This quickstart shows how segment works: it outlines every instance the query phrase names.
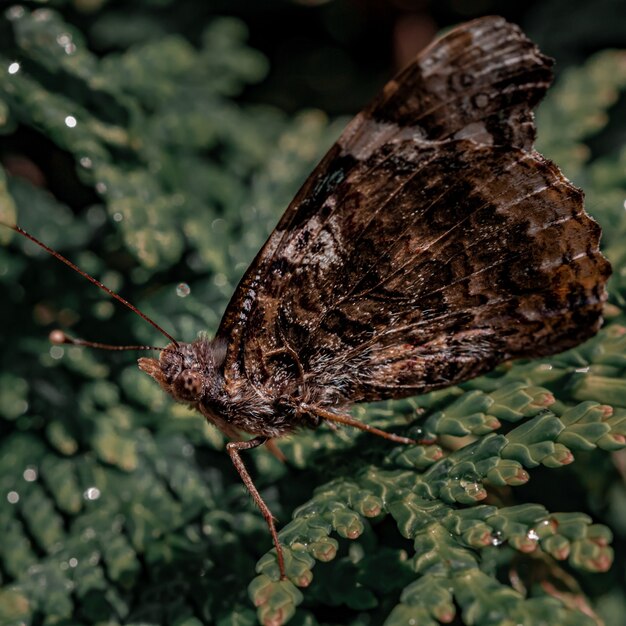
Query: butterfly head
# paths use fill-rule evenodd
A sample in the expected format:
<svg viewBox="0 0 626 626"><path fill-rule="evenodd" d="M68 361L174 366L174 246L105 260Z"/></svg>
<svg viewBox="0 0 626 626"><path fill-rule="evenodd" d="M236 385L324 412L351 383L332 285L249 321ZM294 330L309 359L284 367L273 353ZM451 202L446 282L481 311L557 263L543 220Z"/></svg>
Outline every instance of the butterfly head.
<svg viewBox="0 0 626 626"><path fill-rule="evenodd" d="M218 342L202 338L190 343L169 344L161 351L159 359L141 358L138 361L139 368L155 379L160 386L176 400L180 402L194 404L200 402L208 395L212 395L216 388L221 377L218 371L224 359L224 351Z"/></svg>

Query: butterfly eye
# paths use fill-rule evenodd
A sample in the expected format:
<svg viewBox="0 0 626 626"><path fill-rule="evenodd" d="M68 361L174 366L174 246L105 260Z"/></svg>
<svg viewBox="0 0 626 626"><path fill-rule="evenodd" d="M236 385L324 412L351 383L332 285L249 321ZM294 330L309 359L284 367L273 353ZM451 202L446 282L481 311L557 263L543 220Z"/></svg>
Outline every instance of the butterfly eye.
<svg viewBox="0 0 626 626"><path fill-rule="evenodd" d="M189 400L197 399L202 395L203 387L203 376L198 372L190 369L182 371L176 380L175 385L176 389L182 398Z"/></svg>

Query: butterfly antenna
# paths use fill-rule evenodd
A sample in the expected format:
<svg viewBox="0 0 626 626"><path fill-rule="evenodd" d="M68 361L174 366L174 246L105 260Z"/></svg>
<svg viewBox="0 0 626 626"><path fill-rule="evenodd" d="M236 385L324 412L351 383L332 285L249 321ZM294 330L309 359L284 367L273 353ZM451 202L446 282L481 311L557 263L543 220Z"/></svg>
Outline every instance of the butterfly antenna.
<svg viewBox="0 0 626 626"><path fill-rule="evenodd" d="M66 344L82 346L97 349L116 351L143 351L152 350L161 351L165 348L145 345L114 345L89 341L78 338L71 337L58 328L49 333L49 341L56 345L62 345Z"/></svg>
<svg viewBox="0 0 626 626"><path fill-rule="evenodd" d="M54 257L65 264L99 288L128 308L150 324L168 339L176 346L179 345L177 341L154 321L132 304L105 285L81 269L65 257L42 242L19 226L0 222L0 225L7 227L30 240ZM105 347L109 344L99 344L77 339L72 339L64 335L65 339L59 343L73 343L79 345L89 345L93 347L100 347L103 349L152 349L151 347L145 346L140 347L136 346L132 347L122 346L117 347L113 346Z"/></svg>

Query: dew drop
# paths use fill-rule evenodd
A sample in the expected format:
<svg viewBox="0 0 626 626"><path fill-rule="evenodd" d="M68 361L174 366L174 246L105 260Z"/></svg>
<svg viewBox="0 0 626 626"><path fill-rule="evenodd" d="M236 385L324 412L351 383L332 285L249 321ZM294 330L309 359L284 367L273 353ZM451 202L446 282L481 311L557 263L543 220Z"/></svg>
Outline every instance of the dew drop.
<svg viewBox="0 0 626 626"><path fill-rule="evenodd" d="M86 541L93 539L96 535L95 531L92 527L88 527L82 534L82 538L85 542Z"/></svg>
<svg viewBox="0 0 626 626"><path fill-rule="evenodd" d="M215 285L219 287L223 287L227 285L228 283L228 279L226 275L222 273L216 273L213 279Z"/></svg>
<svg viewBox="0 0 626 626"><path fill-rule="evenodd" d="M498 531L494 531L491 536L491 544L494 546L499 546L503 544L504 540L502 532Z"/></svg>
<svg viewBox="0 0 626 626"><path fill-rule="evenodd" d="M535 529L530 529L527 534L527 538L533 541L537 541L539 540L539 536Z"/></svg>
<svg viewBox="0 0 626 626"><path fill-rule="evenodd" d="M7 499L10 504L15 504L20 501L18 500L20 499L19 494L15 491L10 491L7 495Z"/></svg>
<svg viewBox="0 0 626 626"><path fill-rule="evenodd" d="M123 220L123 216L122 213L118 212L117 212L113 214L113 220L117 222L121 222Z"/></svg>
<svg viewBox="0 0 626 626"><path fill-rule="evenodd" d="M96 227L100 226L105 223L106 219L106 213L101 206L95 205L88 209L86 213L86 217L88 221L92 226Z"/></svg>
<svg viewBox="0 0 626 626"><path fill-rule="evenodd" d="M95 315L102 319L107 319L111 317L115 312L115 308L113 304L109 301L99 301L94 307L94 311Z"/></svg>
<svg viewBox="0 0 626 626"><path fill-rule="evenodd" d="M32 16L36 22L45 22L49 21L52 17L52 12L47 9L38 9L32 12Z"/></svg>
<svg viewBox="0 0 626 626"><path fill-rule="evenodd" d="M190 294L191 290L191 289L187 283L179 283L176 288L176 293L178 296L182 298L186 297Z"/></svg>
<svg viewBox="0 0 626 626"><path fill-rule="evenodd" d="M226 224L225 220L221 218L217 218L212 222L211 226L214 232L219 233L224 233L226 229Z"/></svg>
<svg viewBox="0 0 626 626"><path fill-rule="evenodd" d="M64 354L64 348L60 346L56 345L50 346L49 353L52 359L58 360L62 358Z"/></svg>
<svg viewBox="0 0 626 626"><path fill-rule="evenodd" d="M62 33L57 36L56 40L59 45L62 46L66 54L71 55L76 51L76 47L72 40L71 34L67 33Z"/></svg>
<svg viewBox="0 0 626 626"><path fill-rule="evenodd" d="M409 430L407 434L410 438L417 440L423 439L424 435L424 428L421 426L412 426Z"/></svg>
<svg viewBox="0 0 626 626"><path fill-rule="evenodd" d="M83 494L84 499L89 500L96 500L100 497L101 493L99 489L96 487L91 487L86 490Z"/></svg>
<svg viewBox="0 0 626 626"><path fill-rule="evenodd" d="M106 192L107 191L107 187L106 183L100 181L96 183L95 188L97 192L102 194Z"/></svg>
<svg viewBox="0 0 626 626"><path fill-rule="evenodd" d="M77 121L75 117L70 115L66 116L64 121L66 126L69 128L73 128L77 126Z"/></svg>
<svg viewBox="0 0 626 626"><path fill-rule="evenodd" d="M74 557L70 558L68 563L71 568L75 568L78 564L78 559Z"/></svg>
<svg viewBox="0 0 626 626"><path fill-rule="evenodd" d="M476 481L470 480L472 481L461 481L461 485L467 494L471 497L475 497L481 492L482 486Z"/></svg>
<svg viewBox="0 0 626 626"><path fill-rule="evenodd" d="M6 12L6 17L11 21L16 20L24 16L26 10L22 6L16 5L9 8Z"/></svg>
<svg viewBox="0 0 626 626"><path fill-rule="evenodd" d="M93 162L92 164L92 160L88 157L84 156L79 159L80 164L83 168L88 169L92 168Z"/></svg>
<svg viewBox="0 0 626 626"><path fill-rule="evenodd" d="M17 73L20 69L20 64L17 62L12 62L8 67L8 73L12 75Z"/></svg>
<svg viewBox="0 0 626 626"><path fill-rule="evenodd" d="M24 480L28 482L32 482L36 480L37 478L37 472L33 467L29 467L24 470L23 475Z"/></svg>

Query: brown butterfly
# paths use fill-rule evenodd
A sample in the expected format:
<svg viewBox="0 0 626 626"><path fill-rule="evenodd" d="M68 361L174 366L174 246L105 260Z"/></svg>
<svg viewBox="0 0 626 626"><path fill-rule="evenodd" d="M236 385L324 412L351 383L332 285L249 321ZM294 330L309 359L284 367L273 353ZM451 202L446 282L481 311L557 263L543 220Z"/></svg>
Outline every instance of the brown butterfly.
<svg viewBox="0 0 626 626"><path fill-rule="evenodd" d="M556 166L532 149L535 132L532 111L552 82L551 63L517 27L498 17L487 17L462 25L432 44L386 86L368 107L358 114L304 184L242 279L227 309L215 338L181 343L150 321L171 340L158 359L141 358L138 365L177 401L193 406L232 440L226 447L239 473L267 521L276 550L281 576L285 578L283 553L272 516L244 466L239 454L303 427L315 428L324 422L347 424L405 444L420 443L367 426L347 413L352 403L405 397L456 384L479 375L508 359L549 355L579 344L599 330L610 264L599 252L600 227L583 211L583 192L571 185ZM56 341L107 347L58 335ZM121 298L87 275L114 297ZM240 433L254 435L245 442Z"/></svg>

